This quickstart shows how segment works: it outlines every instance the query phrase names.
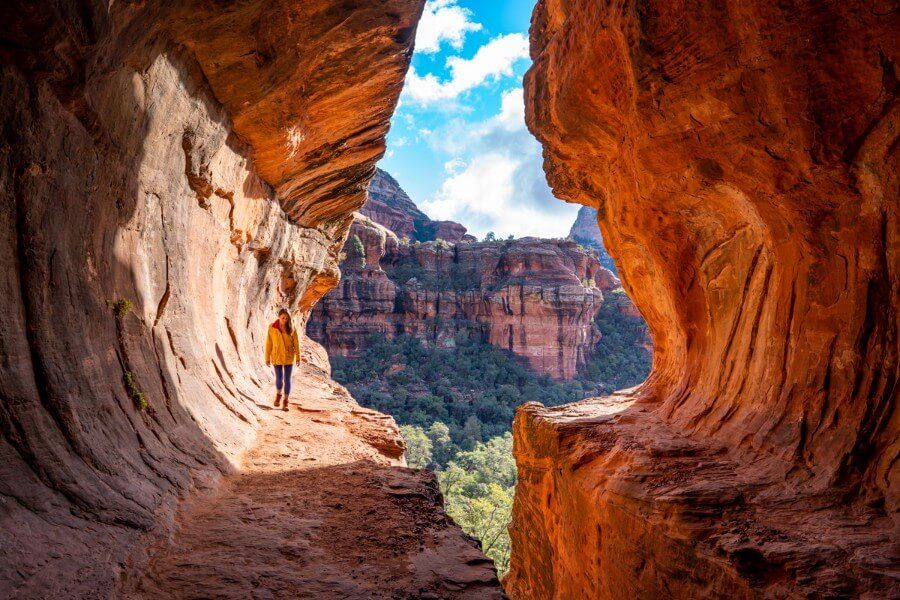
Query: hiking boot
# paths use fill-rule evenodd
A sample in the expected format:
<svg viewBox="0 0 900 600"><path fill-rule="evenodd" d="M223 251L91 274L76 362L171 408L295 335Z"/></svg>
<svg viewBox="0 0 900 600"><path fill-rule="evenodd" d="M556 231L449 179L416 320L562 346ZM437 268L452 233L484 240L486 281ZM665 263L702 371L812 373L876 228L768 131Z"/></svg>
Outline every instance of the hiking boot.
<svg viewBox="0 0 900 600"><path fill-rule="evenodd" d="M281 400L281 394L279 391L276 395L274 406L277 408L279 407Z"/></svg>
<svg viewBox="0 0 900 600"><path fill-rule="evenodd" d="M284 399L282 410L284 411L288 411L289 409L289 400L288 396L285 396Z"/></svg>

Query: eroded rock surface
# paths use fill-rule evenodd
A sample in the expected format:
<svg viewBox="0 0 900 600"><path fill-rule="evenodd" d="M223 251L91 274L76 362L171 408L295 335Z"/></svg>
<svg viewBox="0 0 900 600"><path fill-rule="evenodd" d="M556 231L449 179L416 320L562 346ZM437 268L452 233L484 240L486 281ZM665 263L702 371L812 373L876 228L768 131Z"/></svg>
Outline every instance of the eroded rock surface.
<svg viewBox="0 0 900 600"><path fill-rule="evenodd" d="M260 401L271 380L262 363L263 336L277 306L291 306L301 325L311 305L338 280L337 258L354 209L360 206L405 75L422 1L241 3L151 2L9 2L0 7L0 224L0 433L0 596L30 598L115 597L123 574L142 567L145 546L170 531L179 499L198 489L208 490L234 468L262 423Z"/></svg>
<svg viewBox="0 0 900 600"><path fill-rule="evenodd" d="M552 410L529 405L520 411L514 431L520 474L514 510L512 564L506 587L515 598L626 597L888 597L898 595L898 363L898 205L898 13L866 2L599 3L587 0L541 0L535 10L531 32L534 66L526 77L527 121L543 145L547 177L558 196L597 208L603 238L624 283L654 333L654 369L647 382L616 408L604 399Z"/></svg>

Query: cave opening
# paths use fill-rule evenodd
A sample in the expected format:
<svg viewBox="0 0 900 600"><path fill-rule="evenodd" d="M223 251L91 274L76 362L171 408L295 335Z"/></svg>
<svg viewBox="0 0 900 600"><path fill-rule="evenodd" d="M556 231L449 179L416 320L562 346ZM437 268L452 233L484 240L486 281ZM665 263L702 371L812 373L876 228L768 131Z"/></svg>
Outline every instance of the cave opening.
<svg viewBox="0 0 900 600"><path fill-rule="evenodd" d="M545 180L541 147L526 125L523 79L529 67L528 36L532 7L516 2L483 3L453 0L427 3L418 28L415 50L388 138L386 152L368 187L365 204L356 212L340 257L341 281L313 307L305 332L328 351L334 380L346 386L358 403L395 417L407 445L407 464L435 471L451 517L478 540L503 576L509 569L509 527L517 472L512 453L512 426L516 408L527 401L555 407L637 386L649 375L653 345L645 322L625 291L602 239L596 209L556 199Z"/></svg>
<svg viewBox="0 0 900 600"><path fill-rule="evenodd" d="M0 7L0 304L0 595L13 598L233 596L499 598L502 594L491 554L513 598L897 597L898 444L898 71L898 12L858 0L777 2L540 0L535 4L467 0L107 2L60 0L49 9L19 0ZM334 368L321 344L303 343L291 401L276 396L263 348L280 306L334 353ZM577 230L580 205L601 236L646 325ZM333 374L368 404L399 415L396 420L358 403ZM381 170L374 172L405 82ZM447 517L447 510L481 540L481 549ZM405 450L411 462L440 471L402 468Z"/></svg>

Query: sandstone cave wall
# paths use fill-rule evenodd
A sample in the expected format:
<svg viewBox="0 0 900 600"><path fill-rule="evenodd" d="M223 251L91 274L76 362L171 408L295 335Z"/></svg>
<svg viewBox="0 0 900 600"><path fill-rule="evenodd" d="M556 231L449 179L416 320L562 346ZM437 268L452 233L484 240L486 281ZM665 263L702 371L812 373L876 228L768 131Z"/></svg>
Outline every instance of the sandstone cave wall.
<svg viewBox="0 0 900 600"><path fill-rule="evenodd" d="M336 260L353 210L361 204L402 83L422 2L395 0L374 9L362 3L171 3L13 2L1 8L3 42L0 51L0 218L2 222L0 333L0 590L26 597L113 596L123 574L142 562L141 548L169 527L177 501L190 489L211 485L253 438L268 375L262 364L263 335L276 305L291 305L301 323L314 302L339 279ZM125 386L128 372L149 406L141 411ZM109 304L124 298L132 309L118 319Z"/></svg>
<svg viewBox="0 0 900 600"><path fill-rule="evenodd" d="M764 593L861 595L890 593L900 493L898 422L898 205L898 53L900 16L884 2L613 2L541 0L534 11L531 32L533 66L525 80L528 125L544 146L545 171L557 196L597 208L603 238L626 287L650 325L654 340L654 370L638 395L611 412L589 403L560 413L529 406L518 415L516 436L520 478L514 518L513 567L507 586L515 598L592 589L597 595L682 593L752 597Z"/></svg>

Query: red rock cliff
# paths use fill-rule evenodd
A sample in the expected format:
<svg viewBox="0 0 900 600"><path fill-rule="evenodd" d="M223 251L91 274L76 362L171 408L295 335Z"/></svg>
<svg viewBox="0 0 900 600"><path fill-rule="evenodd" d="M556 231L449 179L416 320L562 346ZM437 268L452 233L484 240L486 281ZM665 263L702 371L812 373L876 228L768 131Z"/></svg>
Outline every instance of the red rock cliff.
<svg viewBox="0 0 900 600"><path fill-rule="evenodd" d="M604 239L626 287L647 320L654 337L654 369L646 384L630 395L549 410L532 404L520 409L514 429L520 476L514 509L512 567L506 585L513 598L632 597L885 597L897 595L898 467L898 225L898 53L900 17L885 4L861 2L606 2L541 0L534 11L531 34L534 65L526 77L527 122L544 146L545 170L556 195L597 208Z"/></svg>
<svg viewBox="0 0 900 600"><path fill-rule="evenodd" d="M571 241L527 238L510 241L445 243L402 243L394 233L362 216L351 227L351 236L358 235L366 250L366 267L350 269L345 261L343 281L314 308L308 327L309 335L323 344L331 354L351 356L365 351L368 338L374 334L393 336L407 333L431 344L452 346L456 334L473 335L510 352L535 371L570 380L599 341L600 334L593 321L603 301L603 291L618 287L619 281L598 263L597 258Z"/></svg>

